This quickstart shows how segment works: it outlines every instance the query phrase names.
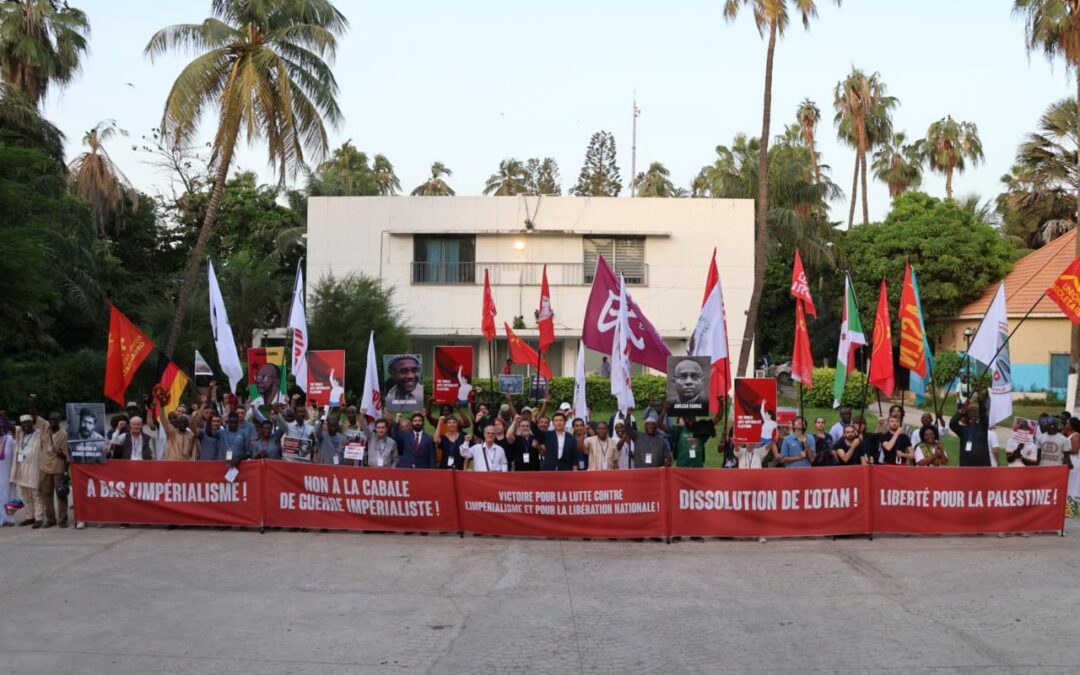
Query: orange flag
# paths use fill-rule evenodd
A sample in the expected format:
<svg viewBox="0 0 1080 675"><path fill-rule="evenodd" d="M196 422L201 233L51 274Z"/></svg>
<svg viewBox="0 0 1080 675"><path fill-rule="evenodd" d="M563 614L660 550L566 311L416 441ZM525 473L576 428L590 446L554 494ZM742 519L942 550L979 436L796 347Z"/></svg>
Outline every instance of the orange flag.
<svg viewBox="0 0 1080 675"><path fill-rule="evenodd" d="M538 353L533 349L512 331L509 325L504 322L504 327L508 342L509 355L512 361L517 364L537 367L541 375L548 379L552 379L552 373L548 365L543 359L539 357Z"/></svg>
<svg viewBox="0 0 1080 675"><path fill-rule="evenodd" d="M796 300L796 318L794 348L792 360L792 379L800 383L806 388L812 386L813 368L813 359L811 351L803 300Z"/></svg>
<svg viewBox="0 0 1080 675"><path fill-rule="evenodd" d="M123 406L125 402L126 391L137 370L154 348L154 343L114 306L110 304L110 323L106 361L106 369L104 389L105 396Z"/></svg>
<svg viewBox="0 0 1080 675"><path fill-rule="evenodd" d="M869 383L877 388L887 397L892 396L895 386L895 381L888 300L885 280L883 279L881 285L873 335L873 343L870 366Z"/></svg>
<svg viewBox="0 0 1080 675"><path fill-rule="evenodd" d="M1046 293L1062 310L1067 317L1074 323L1080 323L1080 257L1077 257L1051 285Z"/></svg>
<svg viewBox="0 0 1080 675"><path fill-rule="evenodd" d="M484 269L484 276L483 304L482 313L482 332L486 340L490 342L495 339L496 333L495 320L496 312L496 308L489 282L488 274L488 270Z"/></svg>
<svg viewBox="0 0 1080 675"><path fill-rule="evenodd" d="M899 345L899 365L924 378L927 376L926 343L919 301L917 297L913 282L913 274L911 266L907 263L904 283L900 300L899 315L901 334Z"/></svg>

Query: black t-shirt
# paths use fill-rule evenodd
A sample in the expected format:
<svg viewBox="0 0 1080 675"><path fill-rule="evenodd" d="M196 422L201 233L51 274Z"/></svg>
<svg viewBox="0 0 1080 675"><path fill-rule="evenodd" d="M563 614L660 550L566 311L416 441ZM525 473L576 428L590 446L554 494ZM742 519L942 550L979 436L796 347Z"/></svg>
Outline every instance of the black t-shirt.
<svg viewBox="0 0 1080 675"><path fill-rule="evenodd" d="M538 439L534 436L527 437L515 436L514 440L507 452L507 458L511 471L536 471L540 470L541 461L540 450L538 447L532 447L532 443L535 439L539 443ZM524 462L526 453L528 456L528 462Z"/></svg>
<svg viewBox="0 0 1080 675"><path fill-rule="evenodd" d="M892 433L887 431L877 436L883 465L891 465L904 464L905 460L899 457L898 452L908 450L911 446L910 436L901 429L898 433L896 441L891 450L885 450L884 443L891 441Z"/></svg>
<svg viewBox="0 0 1080 675"><path fill-rule="evenodd" d="M860 443L853 453L850 459L846 461L839 457L837 458L835 463L838 465L848 466L861 464L861 460L863 456L863 443ZM838 451L846 451L848 446L847 445L845 439L842 438L831 448Z"/></svg>
<svg viewBox="0 0 1080 675"><path fill-rule="evenodd" d="M827 434L820 437L815 435L808 438L815 443L814 449L815 455L813 466L830 466L835 463L831 453L831 439Z"/></svg>

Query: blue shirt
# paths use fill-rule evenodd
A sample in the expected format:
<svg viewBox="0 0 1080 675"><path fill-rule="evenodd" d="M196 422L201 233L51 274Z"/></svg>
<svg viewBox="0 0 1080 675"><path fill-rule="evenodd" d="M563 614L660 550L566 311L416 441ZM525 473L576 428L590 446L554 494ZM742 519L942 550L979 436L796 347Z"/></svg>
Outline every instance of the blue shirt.
<svg viewBox="0 0 1080 675"><path fill-rule="evenodd" d="M792 433L784 438L781 448L781 457L796 457L802 454L804 449L795 434ZM808 459L804 458L799 460L785 465L788 467L796 468L803 467L810 467L811 463Z"/></svg>

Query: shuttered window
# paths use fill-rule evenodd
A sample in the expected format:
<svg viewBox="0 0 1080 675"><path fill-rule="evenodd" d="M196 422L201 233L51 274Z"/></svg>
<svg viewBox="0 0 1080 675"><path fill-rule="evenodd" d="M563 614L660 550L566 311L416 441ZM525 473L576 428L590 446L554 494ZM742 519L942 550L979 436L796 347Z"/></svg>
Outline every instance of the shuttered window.
<svg viewBox="0 0 1080 675"><path fill-rule="evenodd" d="M585 282L591 284L594 278L598 257L602 255L617 275L623 274L628 284L643 285L647 283L645 260L645 237L624 237L596 238L584 237L583 244Z"/></svg>

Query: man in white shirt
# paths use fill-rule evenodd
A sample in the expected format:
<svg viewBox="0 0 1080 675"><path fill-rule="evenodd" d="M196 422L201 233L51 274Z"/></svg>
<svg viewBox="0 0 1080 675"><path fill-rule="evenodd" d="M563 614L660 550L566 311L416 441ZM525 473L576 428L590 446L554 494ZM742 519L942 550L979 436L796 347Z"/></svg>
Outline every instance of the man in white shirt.
<svg viewBox="0 0 1080 675"><path fill-rule="evenodd" d="M470 447L462 446L460 450L461 457L472 458L472 467L474 471L489 472L508 472L508 463L503 448L495 443L496 430L492 424L484 428L484 442Z"/></svg>
<svg viewBox="0 0 1080 675"><path fill-rule="evenodd" d="M839 443L844 437L844 428L851 424L852 416L852 409L848 406L842 406L839 410L840 421L833 425L829 431L829 435L831 439L831 446Z"/></svg>

